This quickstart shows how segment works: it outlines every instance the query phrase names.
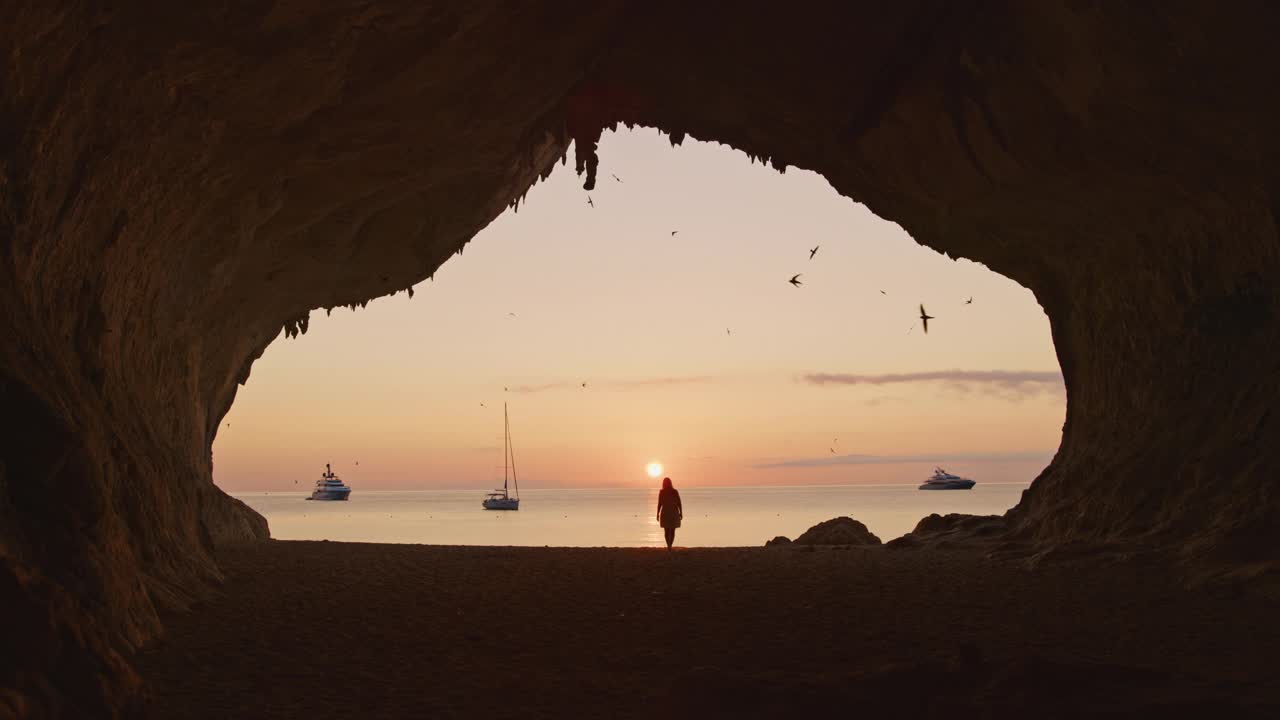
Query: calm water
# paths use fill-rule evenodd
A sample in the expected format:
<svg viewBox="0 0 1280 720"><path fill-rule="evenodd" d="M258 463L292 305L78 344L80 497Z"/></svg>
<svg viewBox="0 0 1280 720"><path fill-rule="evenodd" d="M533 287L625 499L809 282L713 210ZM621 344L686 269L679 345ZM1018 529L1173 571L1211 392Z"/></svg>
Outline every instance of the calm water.
<svg viewBox="0 0 1280 720"><path fill-rule="evenodd" d="M356 488L348 502L309 502L299 493L248 493L235 495L267 518L274 538L424 544L556 546L662 546L662 530L653 519L658 489L556 489L524 491L519 512L484 511L479 505L484 491L362 491ZM677 546L758 546L778 534L793 538L818 522L844 514L860 520L884 541L907 533L928 513L1000 514L1016 503L1027 484L980 484L968 491L920 491L904 485L795 487L681 488L685 512L683 527L677 532Z"/></svg>

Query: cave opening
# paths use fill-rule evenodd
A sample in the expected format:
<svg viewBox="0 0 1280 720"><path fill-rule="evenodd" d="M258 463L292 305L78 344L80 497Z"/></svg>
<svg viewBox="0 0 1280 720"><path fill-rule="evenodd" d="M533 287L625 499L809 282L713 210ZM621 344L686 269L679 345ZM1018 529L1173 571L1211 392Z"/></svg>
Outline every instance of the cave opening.
<svg viewBox="0 0 1280 720"><path fill-rule="evenodd" d="M794 535L837 514L855 515L887 540L902 535L931 513L1003 514L1048 462L1058 446L1066 399L1046 319L1030 291L974 262L955 260L916 243L903 230L837 193L815 172L771 169L724 145L693 141L677 146L653 129L606 132L600 143L602 183L587 192L571 167L560 167L478 235L425 282L362 307L312 311L305 334L278 338L259 361L217 432L213 481L267 517L274 538L515 545L652 545L659 541L646 519L656 485L642 470L659 458L698 511L681 538L692 545L757 545L775 535ZM480 512L477 494L502 481L500 425L504 403L511 405L520 447L526 512L502 525ZM351 503L301 503L328 461L354 490ZM939 465L980 483L965 493L916 493L915 488ZM935 317L927 334L916 315L921 304ZM572 488L616 491L566 496Z"/></svg>
<svg viewBox="0 0 1280 720"><path fill-rule="evenodd" d="M795 554L772 618L736 608L760 627L796 627L817 592L941 622L886 646L912 649L963 638L952 617L929 613L936 594L967 584L975 601L1029 608L1013 625L996 620L967 634L1015 627L1061 654L999 665L961 704L1014 697L1048 678L1082 681L1110 700L1106 678L1139 689L1157 666L1172 675L1132 716L1159 714L1172 704L1244 717L1238 702L1269 702L1257 716L1277 715L1267 659L1277 653L1260 592L1276 575L1280 386L1279 156L1277 86L1276 8L1255 1L1227 11L1205 4L999 3L976 12L960 3L834 4L781 13L775 4L685 5L615 1L583 7L357 3L316 11L300 3L158 12L144 7L32 4L5 11L0 90L0 380L5 431L0 447L0 599L16 632L0 649L0 715L134 716L145 692L129 658L148 643L209 618L189 612L256 553L274 569L298 566L255 513L213 486L211 444L250 367L282 328L303 330L310 309L355 304L418 284L556 164L569 146L623 123L726 144L776 165L809 169L929 247L981 263L1033 292L1046 314L1070 399L1059 449L992 540L1029 562L1073 561L1086 578L1001 564L1000 573L959 571L923 552L915 591L899 597L863 580L899 579L899 554L867 555L873 571L831 581L829 556ZM851 686L821 661L762 641L749 674L716 674L718 657L687 657L705 672L675 679L713 711L717 688L761 707L790 697L766 686L781 657L798 660L793 688L834 677L826 699L843 701L924 673L864 676ZM210 716L249 716L263 687L250 677L246 686L211 686ZM472 627L442 621L442 642L415 655L453 661ZM595 596L591 627L622 627L617 597ZM355 553L417 569L429 592L434 568L395 550ZM157 663L181 689L195 676L177 649ZM368 621L386 637L403 595L389 593ZM829 627L849 627L847 614L809 625L811 647L831 648ZM251 608L228 619L257 618L254 593L232 582L224 595ZM418 694L419 668L400 662L387 677ZM1179 590L1182 581L1226 583L1228 599ZM372 683L339 688L350 702L383 702ZM454 563L459 586L486 602L471 567ZM241 647L213 637L226 653L221 668L243 667ZM538 694L553 682L527 688L556 711L578 698ZM530 581L529 593L556 609L563 598ZM645 657L619 671L630 680L653 666ZM380 658L367 644L355 643L353 663ZM1071 665L1103 654L1122 668ZM1110 562L1154 559L1146 574ZM317 634L303 656L319 657L328 638ZM886 637L862 635L849 647L874 648ZM263 634L241 623L248 644L260 648ZM455 598L433 596L451 622ZM340 575L351 557L320 569ZM298 595L277 599L316 610Z"/></svg>

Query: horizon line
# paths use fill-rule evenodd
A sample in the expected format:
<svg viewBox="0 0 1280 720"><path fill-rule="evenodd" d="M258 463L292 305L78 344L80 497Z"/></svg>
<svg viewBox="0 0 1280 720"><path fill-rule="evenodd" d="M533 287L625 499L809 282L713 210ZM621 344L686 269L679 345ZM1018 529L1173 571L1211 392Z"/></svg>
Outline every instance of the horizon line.
<svg viewBox="0 0 1280 720"><path fill-rule="evenodd" d="M1048 461L1056 454L1056 450L1040 450L997 452L958 452L931 454L893 455L855 454L783 459L778 458L750 465L749 469L775 469L832 467L850 465L875 465L963 463L995 463Z"/></svg>
<svg viewBox="0 0 1280 720"><path fill-rule="evenodd" d="M792 484L734 485L699 484L682 485L691 489L807 489L830 488L898 487L916 485L919 481L911 480L902 482L852 483L814 483ZM560 485L526 488L527 491L587 490L660 490L659 485L651 486L623 485L564 486ZM362 492L439 492L485 491L474 487L429 487L395 488L377 487L363 490ZM992 486L1028 485L1035 481L1033 479L1025 481L985 481L978 484ZM261 494L277 491L265 490L240 490L230 491L220 488L229 495L246 494ZM296 492L300 495L306 495L305 491L279 491L280 493Z"/></svg>

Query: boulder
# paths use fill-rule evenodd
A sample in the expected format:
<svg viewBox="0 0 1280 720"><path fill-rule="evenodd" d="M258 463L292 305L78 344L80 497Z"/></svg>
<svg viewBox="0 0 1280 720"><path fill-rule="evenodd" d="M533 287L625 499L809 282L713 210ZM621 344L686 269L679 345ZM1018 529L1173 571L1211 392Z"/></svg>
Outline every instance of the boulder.
<svg viewBox="0 0 1280 720"><path fill-rule="evenodd" d="M1003 517L994 515L986 515L948 514L944 516L935 513L922 518L910 534L920 536L954 532L970 536L978 536L982 537L1000 534L1007 529L1006 523Z"/></svg>
<svg viewBox="0 0 1280 720"><path fill-rule="evenodd" d="M818 524L812 527L795 540L795 544L802 545L830 545L853 546L881 545L881 540L875 535L862 523L849 517L839 517Z"/></svg>

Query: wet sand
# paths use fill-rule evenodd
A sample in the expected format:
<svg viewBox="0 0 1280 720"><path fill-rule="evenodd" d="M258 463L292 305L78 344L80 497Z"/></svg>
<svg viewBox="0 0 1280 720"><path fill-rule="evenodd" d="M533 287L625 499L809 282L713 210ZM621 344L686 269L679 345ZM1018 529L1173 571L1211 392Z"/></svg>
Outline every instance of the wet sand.
<svg viewBox="0 0 1280 720"><path fill-rule="evenodd" d="M273 541L221 555L228 580L215 597L191 612L167 618L167 637L138 657L139 669L150 684L156 718L490 718L773 717L873 713L877 717L1026 717L1030 708L1036 717L1280 717L1280 627L1272 601L1237 588L1189 590L1159 563L1029 566L1025 561L989 559L983 551L869 548L652 550L648 549L495 548Z"/></svg>

